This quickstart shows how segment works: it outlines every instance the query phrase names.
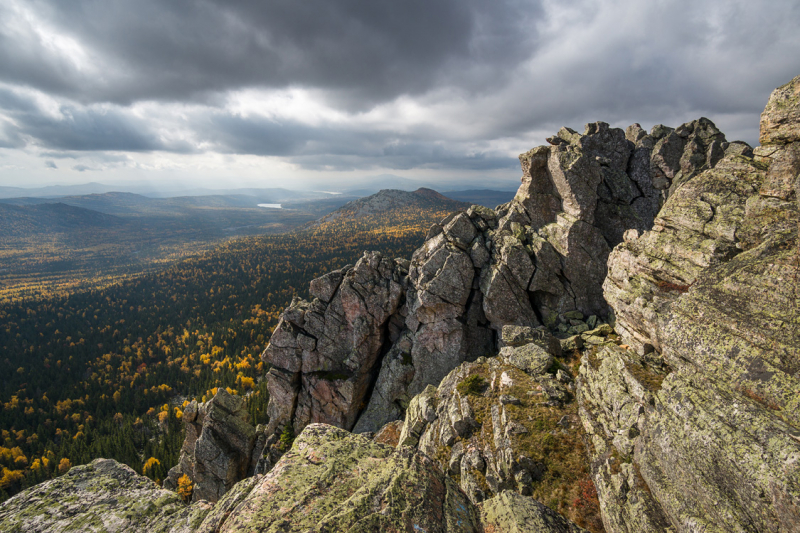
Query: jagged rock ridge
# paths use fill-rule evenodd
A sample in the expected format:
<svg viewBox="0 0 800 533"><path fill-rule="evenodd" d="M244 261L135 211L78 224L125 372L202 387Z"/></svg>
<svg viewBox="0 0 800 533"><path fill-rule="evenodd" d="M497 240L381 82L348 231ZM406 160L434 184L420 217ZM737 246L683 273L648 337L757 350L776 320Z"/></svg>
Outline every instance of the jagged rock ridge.
<svg viewBox="0 0 800 533"><path fill-rule="evenodd" d="M287 308L263 357L270 363L270 425L250 440L254 450L264 446L273 469L235 484L212 508L203 500L181 509L173 497L112 462L96 462L20 494L0 506L0 527L8 531L97 530L212 531L287 530L507 530L580 531L577 527L529 498L542 467L522 450L534 410L574 406L587 436L588 460L606 531L752 531L793 532L800 523L800 294L799 198L800 194L800 76L774 92L761 119L761 147L728 142L706 118L673 129L657 126L648 135L635 125L624 131L590 123L582 136L565 127L549 143L522 155L523 183L515 200L495 210L473 207L436 225L410 262L368 253L356 264L313 281L311 303L298 300ZM317 421L368 432L405 415L396 450ZM291 449L279 460L274 452L276 433L288 427L300 434ZM566 351L582 357L578 376L565 372L558 360ZM247 450L238 464L267 461ZM130 516L137 500L153 500L153 505ZM73 491L90 504L62 498ZM227 473L214 479L226 489ZM483 390L470 377L485 377Z"/></svg>
<svg viewBox="0 0 800 533"><path fill-rule="evenodd" d="M799 76L773 93L761 119L761 147L726 158L678 188L659 213L652 230L642 235L630 233L609 257L609 273L603 289L616 314L617 330L633 350L606 349L583 361L579 388L582 419L592 439L592 464L607 530L624 532L663 531L667 526L679 531L800 531L800 415L800 245L798 235L800 176L800 131L797 126L800 109L800 80Z"/></svg>
<svg viewBox="0 0 800 533"><path fill-rule="evenodd" d="M309 422L326 422L357 432L375 431L388 422L401 418L410 399L429 385L436 385L460 363L495 353L502 343L496 334L506 325L558 327L569 322L565 315L576 310L584 315L606 317L610 311L602 292L608 254L628 230L646 231L670 191L702 170L713 167L725 153L746 153L750 148L742 143L729 143L708 119L700 119L675 130L657 125L649 135L635 125L624 131L600 122L587 125L583 135L564 127L549 142L520 156L523 171L522 184L514 200L493 210L477 206L449 216L431 229L424 244L408 261L367 254L356 264L312 282L313 302L295 301L285 311L262 358L270 364L270 436L290 424L298 434Z"/></svg>

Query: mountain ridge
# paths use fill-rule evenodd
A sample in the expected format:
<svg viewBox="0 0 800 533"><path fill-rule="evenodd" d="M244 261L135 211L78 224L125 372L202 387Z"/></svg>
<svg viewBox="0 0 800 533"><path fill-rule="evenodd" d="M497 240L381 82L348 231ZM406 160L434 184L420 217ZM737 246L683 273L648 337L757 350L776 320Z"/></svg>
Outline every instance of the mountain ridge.
<svg viewBox="0 0 800 533"><path fill-rule="evenodd" d="M354 200L346 204L335 211L324 216L311 224L312 227L338 220L355 219L403 208L412 208L416 206L433 207L440 207L444 209L467 209L470 204L449 198L432 189L422 187L412 192L395 189L384 189L372 195Z"/></svg>

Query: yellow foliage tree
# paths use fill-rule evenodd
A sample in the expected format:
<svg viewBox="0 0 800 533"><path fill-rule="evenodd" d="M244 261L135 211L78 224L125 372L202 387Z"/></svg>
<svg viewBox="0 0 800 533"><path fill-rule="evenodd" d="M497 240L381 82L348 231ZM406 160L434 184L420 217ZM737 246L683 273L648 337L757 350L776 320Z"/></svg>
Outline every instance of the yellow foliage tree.
<svg viewBox="0 0 800 533"><path fill-rule="evenodd" d="M181 496L184 501L188 501L192 494L193 488L193 484L190 478L185 474L178 479L177 493Z"/></svg>
<svg viewBox="0 0 800 533"><path fill-rule="evenodd" d="M5 489L9 487L13 484L22 479L24 473L20 470L10 470L4 467L2 469L2 475L0 478L0 489Z"/></svg>
<svg viewBox="0 0 800 533"><path fill-rule="evenodd" d="M67 459L66 457L61 459L59 463L58 468L59 473L63 474L70 470L71 466L72 466L68 458Z"/></svg>
<svg viewBox="0 0 800 533"><path fill-rule="evenodd" d="M155 467L156 465L160 465L160 461L154 457L150 457L144 464L143 467L143 471L142 469L144 475L148 475L154 466Z"/></svg>

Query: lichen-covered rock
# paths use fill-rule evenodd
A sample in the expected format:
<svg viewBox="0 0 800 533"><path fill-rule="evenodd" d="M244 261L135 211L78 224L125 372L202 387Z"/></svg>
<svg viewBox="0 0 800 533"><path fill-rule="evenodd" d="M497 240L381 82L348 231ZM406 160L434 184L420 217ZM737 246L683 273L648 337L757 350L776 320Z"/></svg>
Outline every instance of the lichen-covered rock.
<svg viewBox="0 0 800 533"><path fill-rule="evenodd" d="M532 375L539 375L544 373L550 368L553 363L554 359L553 355L540 346L534 343L530 343L525 345L517 347L512 347L508 346L501 349L499 355L507 364L514 366Z"/></svg>
<svg viewBox="0 0 800 533"><path fill-rule="evenodd" d="M412 445L436 460L442 469L454 477L473 503L479 503L508 491L547 502L550 506L575 519L600 523L599 508L585 505L580 486L591 486L588 463L584 454L581 427L578 422L577 406L568 390L573 386L567 370L559 369L568 385L563 384L550 375L532 375L503 361L500 356L462 364L448 375L437 388L430 386L410 402L399 446ZM534 514L539 512L535 504L524 504ZM490 522L496 529L502 526L494 517ZM506 503L520 501L505 495ZM530 526L535 528L539 521L533 521ZM558 516L551 511L547 516Z"/></svg>
<svg viewBox="0 0 800 533"><path fill-rule="evenodd" d="M608 531L796 531L800 520L800 362L800 299L796 281L800 273L799 211L796 201L797 148L791 132L796 130L796 80L775 91L762 117L762 145L752 152L728 150L712 170L701 172L679 186L667 200L651 232L628 236L609 258L609 274L604 288L615 313L617 331L637 353L609 346L593 347L584 358L578 388L582 419L592 440L593 474Z"/></svg>
<svg viewBox="0 0 800 533"><path fill-rule="evenodd" d="M700 380L695 369L687 367L668 373L668 367L661 366L658 358L644 359L632 352L607 347L595 356L586 358L581 368L580 398L582 419L592 439L593 471L607 530L624 532L663 531L670 527L680 531L792 531L800 516L800 431L791 428L774 410L755 394L743 394L735 384L706 375Z"/></svg>
<svg viewBox="0 0 800 533"><path fill-rule="evenodd" d="M292 447L268 474L258 479L249 493L238 503L219 529L220 533L253 531L274 532L334 531L340 532L399 531L460 532L477 532L481 530L478 512L453 481L442 473L429 458L407 447L393 449L329 425L310 424L296 439Z"/></svg>
<svg viewBox="0 0 800 533"><path fill-rule="evenodd" d="M511 491L503 491L498 495L479 504L485 533L585 533L586 531L532 498L526 497Z"/></svg>
<svg viewBox="0 0 800 533"><path fill-rule="evenodd" d="M788 83L775 90L771 95L761 118L759 142L763 145L782 144L800 142L800 76L797 76Z"/></svg>
<svg viewBox="0 0 800 533"><path fill-rule="evenodd" d="M724 159L713 169L705 171L686 183L671 195L656 219L653 229L641 235L634 233L627 234L625 241L615 248L608 261L608 275L603 285L605 297L615 311L616 328L627 344L633 345L641 354L652 349L661 350L660 336L667 310L675 299L688 290L706 268L728 261L742 250L741 230L746 218L746 201L756 193L765 176L764 167L750 159L738 156Z"/></svg>
<svg viewBox="0 0 800 533"><path fill-rule="evenodd" d="M229 394L225 389L220 388L215 396L206 403L200 404L194 401L185 409L183 418L186 429L186 437L182 447L179 465L171 469L164 483L166 488L175 490L179 478L185 474L194 482L193 501L206 500L214 503L225 494L236 483L247 476L252 469L251 462L255 439L255 429L250 423L243 398Z"/></svg>
<svg viewBox="0 0 800 533"><path fill-rule="evenodd" d="M155 533L194 533L212 506L206 502L199 502L188 506L173 492L159 488L152 480L138 475L129 467L108 459L96 459L91 464L74 467L66 474L22 492L0 504L0 531L7 533L54 533L65 532L98 533L138 533L144 531Z"/></svg>

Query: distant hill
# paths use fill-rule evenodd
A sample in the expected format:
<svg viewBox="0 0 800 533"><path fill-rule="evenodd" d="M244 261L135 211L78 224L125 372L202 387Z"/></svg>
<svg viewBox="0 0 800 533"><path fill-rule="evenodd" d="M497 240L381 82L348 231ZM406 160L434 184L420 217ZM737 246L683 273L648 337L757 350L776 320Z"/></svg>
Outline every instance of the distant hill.
<svg viewBox="0 0 800 533"><path fill-rule="evenodd" d="M69 195L81 195L108 192L114 190L113 186L106 185L98 183L87 183L76 185L56 185L33 188L27 188L0 186L0 198L33 197L51 198Z"/></svg>
<svg viewBox="0 0 800 533"><path fill-rule="evenodd" d="M412 192L390 189L382 190L375 194L349 202L337 210L318 219L313 225L319 225L330 222L344 220L356 220L374 215L383 214L393 210L404 210L416 208L428 210L433 209L440 209L450 211L468 208L471 204L449 198L431 189L425 188L420 188Z"/></svg>
<svg viewBox="0 0 800 533"><path fill-rule="evenodd" d="M446 197L456 200L484 206L492 209L501 204L507 203L513 199L517 191L505 191L482 189L480 190L447 191L442 193Z"/></svg>
<svg viewBox="0 0 800 533"><path fill-rule="evenodd" d="M125 221L115 216L79 207L72 206L62 203L50 203L46 204L24 206L0 204L0 225L5 237L26 237L33 234L56 233L97 229L105 229L123 226Z"/></svg>

